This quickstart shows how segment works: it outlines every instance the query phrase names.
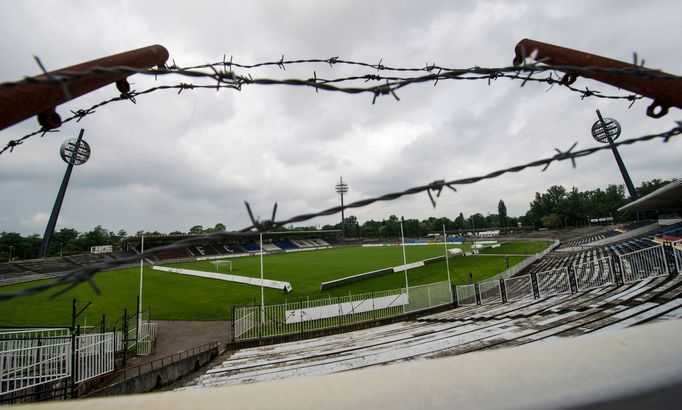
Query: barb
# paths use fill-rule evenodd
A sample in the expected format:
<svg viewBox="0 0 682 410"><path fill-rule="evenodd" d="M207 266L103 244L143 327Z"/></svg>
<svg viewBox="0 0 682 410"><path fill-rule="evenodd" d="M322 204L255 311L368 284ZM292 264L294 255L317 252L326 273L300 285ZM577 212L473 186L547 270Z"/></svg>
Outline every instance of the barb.
<svg viewBox="0 0 682 410"><path fill-rule="evenodd" d="M241 64L233 62L232 55L228 62L225 55L219 62L181 68L173 61L172 66L156 69L139 69L128 67L95 67L79 72L63 72L41 78L27 78L14 82L0 83L0 89L24 85L58 84L65 88L68 81L103 73L123 74L127 76L139 74L157 77L163 75L178 75L208 82L207 84L183 82L173 85L159 86L140 91L126 89L117 97L103 101L88 108L72 111L72 116L63 120L62 124L73 120L80 121L86 116L95 113L95 109L111 103L125 100L136 101L136 97L156 91L174 89L180 94L183 90L206 89L222 90L226 88L240 91L243 85L269 85L304 86L319 90L357 94L369 93L374 104L379 96L391 95L399 102L397 90L412 84L431 83L435 86L442 80L486 80L489 86L492 81L501 78L522 81L521 87L530 82L545 83L551 86L558 82L552 73L558 70L574 74L607 73L646 78L652 77L651 71L640 66L624 69L587 68L558 66L548 67L537 61L525 65L494 68L479 67L463 68L449 68L433 64L420 67L394 67L384 65L382 58L376 64L345 60L335 57L323 59L284 60L284 54L279 60L254 64ZM373 70L369 73L326 79L320 78L315 70L312 78L300 79L255 78L249 73L237 74L234 69L248 70L265 67L275 67L284 72L288 65L323 64L333 67L340 65ZM581 99L591 97L607 99L620 99L630 101L630 106L643 97L639 95L609 95L586 87L582 89L563 83L566 88L580 95ZM27 139L47 131L42 129L10 141L0 151L0 155L7 151L11 151ZM678 76L668 75L664 79L679 80ZM36 60L42 68L40 61L36 56Z"/></svg>
<svg viewBox="0 0 682 410"><path fill-rule="evenodd" d="M556 149L557 153L553 156L524 164L498 170L484 175L448 181L444 180L438 180L428 184L407 189L403 191L387 194L354 202L343 206L338 206L314 213L298 215L285 220L276 221L277 204L273 207L272 220L260 221L254 218L249 203L245 202L252 225L235 232L219 232L204 236L186 238L169 245L154 248L137 255L96 264L88 265L70 272L66 275L52 282L34 286L21 291L0 293L0 301L32 295L52 289L66 287L59 290L59 294L69 290L81 283L88 283L97 291L92 278L96 273L135 263L142 259L148 259L158 254L194 245L200 245L204 243L239 238L245 232L272 230L291 224L306 221L317 217L331 215L339 213L343 210L364 207L380 201L391 201L407 196L418 194L427 191L435 207L435 201L430 191L437 192L437 198L445 187L457 192L455 186L474 184L484 180L493 179L505 174L519 172L529 168L534 168L544 166L543 171L553 163L569 160L576 166L575 159L589 156L601 151L611 149L609 145L602 145L573 152L578 143L574 143L567 151ZM628 145L659 139L666 143L671 139L682 134L682 121L677 121L675 126L668 131L658 134L653 134L614 142L615 146Z"/></svg>

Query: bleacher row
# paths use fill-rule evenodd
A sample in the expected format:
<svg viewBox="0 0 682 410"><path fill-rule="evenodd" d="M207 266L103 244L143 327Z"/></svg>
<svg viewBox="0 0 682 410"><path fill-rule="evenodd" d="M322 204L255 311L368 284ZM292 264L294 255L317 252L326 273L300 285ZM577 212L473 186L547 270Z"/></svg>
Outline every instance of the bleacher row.
<svg viewBox="0 0 682 410"><path fill-rule="evenodd" d="M584 245L600 240L615 236L621 233L614 230L607 230L609 231L602 232L597 234L582 238L569 241L562 242L559 248L569 248Z"/></svg>
<svg viewBox="0 0 682 410"><path fill-rule="evenodd" d="M572 294L498 304L476 305L456 308L409 321L325 337L270 346L242 349L234 352L220 364L185 385L182 389L187 389L325 374L396 362L461 354L485 349L533 343L555 338L612 330L648 322L682 318L682 276L651 278L625 285L603 287Z"/></svg>
<svg viewBox="0 0 682 410"><path fill-rule="evenodd" d="M255 242L239 244L211 244L196 246L191 246L184 248L156 254L153 259L158 260L178 259L208 257L231 256L261 252L260 244ZM271 253L277 253L298 250L312 249L331 246L330 243L322 239L309 239L305 240L295 240L277 241L263 244L263 251Z"/></svg>
<svg viewBox="0 0 682 410"><path fill-rule="evenodd" d="M104 253L100 254L83 254L68 256L61 258L49 258L30 260L26 260L0 263L0 284L6 284L19 282L27 280L35 280L43 278L51 277L55 274L72 270L89 264L108 261L112 260L116 256L110 253Z"/></svg>
<svg viewBox="0 0 682 410"><path fill-rule="evenodd" d="M0 263L0 285L40 279L57 276L61 273L70 271L89 264L110 261L114 259L132 255L135 251L117 251L119 252L97 254L87 253L56 258L49 258L17 261ZM150 260L154 261L226 256L224 257L260 252L260 247L258 243L247 243L245 244L231 244L227 245L213 244L194 246L158 253ZM270 253L284 252L329 247L330 243L322 239L308 239L304 240L291 240L268 243L263 245L263 250Z"/></svg>
<svg viewBox="0 0 682 410"><path fill-rule="evenodd" d="M649 233L636 237L587 250L569 254L550 253L546 257L531 265L525 270L519 273L518 275L541 272L580 264L589 261L597 259L601 259L608 256L616 257L655 246L663 242L663 238L673 238L678 239L673 235L682 235L682 224L676 224L676 225L665 227Z"/></svg>

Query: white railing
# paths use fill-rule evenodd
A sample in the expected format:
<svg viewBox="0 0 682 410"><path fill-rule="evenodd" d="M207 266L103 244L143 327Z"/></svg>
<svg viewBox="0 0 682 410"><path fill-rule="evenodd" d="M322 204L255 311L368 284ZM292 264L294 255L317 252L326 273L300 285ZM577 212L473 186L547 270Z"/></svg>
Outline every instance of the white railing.
<svg viewBox="0 0 682 410"><path fill-rule="evenodd" d="M475 289L475 285L471 284L472 285L462 285L456 286L456 293L458 305L462 306L463 305L474 305L477 303L476 298Z"/></svg>
<svg viewBox="0 0 682 410"><path fill-rule="evenodd" d="M140 326L140 330L137 343L136 348L137 355L150 355L152 352L155 345L157 330L157 323L143 322Z"/></svg>
<svg viewBox="0 0 682 410"><path fill-rule="evenodd" d="M674 255L675 259L676 266L678 274L682 274L682 240L678 240L680 241L673 242L672 245L672 251Z"/></svg>
<svg viewBox="0 0 682 410"><path fill-rule="evenodd" d="M574 268L577 290L585 290L597 288L615 283L615 278L611 266L611 257L602 258L586 262L574 266Z"/></svg>
<svg viewBox="0 0 682 410"><path fill-rule="evenodd" d="M71 373L71 336L51 336L32 339L27 339L24 334L13 341L6 332L0 344L0 395L13 392L70 377Z"/></svg>
<svg viewBox="0 0 682 410"><path fill-rule="evenodd" d="M571 293L568 271L566 267L543 272L540 272L536 274L538 285L539 297L551 296L568 293Z"/></svg>
<svg viewBox="0 0 682 410"><path fill-rule="evenodd" d="M481 282L478 284L481 304L492 303L502 303L502 296L500 284L499 280L493 280L489 281Z"/></svg>
<svg viewBox="0 0 682 410"><path fill-rule="evenodd" d="M114 333L87 334L75 337L75 349L73 343L74 339L69 333L69 329L32 329L0 333L0 396L40 385L69 379L72 375L72 365L75 365L75 382L77 383L114 371ZM75 356L75 363L71 362Z"/></svg>
<svg viewBox="0 0 682 410"><path fill-rule="evenodd" d="M240 307L234 309L234 340L245 340L304 332L332 328L390 317L452 303L452 296L448 281L432 284L416 286L408 288L339 297L329 297L322 299L264 306Z"/></svg>
<svg viewBox="0 0 682 410"><path fill-rule="evenodd" d="M532 279L530 274L521 276L508 279L505 279L505 288L507 301L515 301L530 298L530 299L534 298L534 294L532 284Z"/></svg>
<svg viewBox="0 0 682 410"><path fill-rule="evenodd" d="M114 332L106 333L82 335L76 337L76 367L77 383L114 371Z"/></svg>
<svg viewBox="0 0 682 410"><path fill-rule="evenodd" d="M659 276L669 274L664 252L663 245L659 245L649 248L643 249L626 254L620 255L619 258L624 283L629 283L651 277Z"/></svg>

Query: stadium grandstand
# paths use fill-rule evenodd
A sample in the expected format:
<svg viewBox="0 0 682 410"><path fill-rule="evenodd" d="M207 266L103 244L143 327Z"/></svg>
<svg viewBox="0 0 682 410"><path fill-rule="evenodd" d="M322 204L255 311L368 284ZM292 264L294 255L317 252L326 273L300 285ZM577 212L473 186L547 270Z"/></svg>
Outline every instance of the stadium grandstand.
<svg viewBox="0 0 682 410"><path fill-rule="evenodd" d="M258 319L259 306L243 310L249 314L233 317L231 342L181 359L191 364L190 375L181 378L153 365L134 376L99 376L97 387L82 392L82 397L149 391L163 386L176 390L154 396L153 407L178 408L197 401L214 406L229 397L234 405L253 405L254 397L262 396L270 404L274 397L283 400L283 409L301 404L285 402L286 393L298 388L333 397L330 407L368 406L379 408L404 407L418 398L434 407L450 407L455 403L467 403L483 408L676 408L682 389L679 337L682 333L682 221L676 216L654 221L538 233L545 238L563 237L518 270L510 269L482 282L455 286L449 294L434 286L406 288L405 293L339 302L339 298L304 308L288 306L286 322L273 325L272 319ZM193 245L164 256L168 260L190 260L232 257L262 251L253 234L247 234L231 243ZM341 245L335 231L268 234L262 250L272 254ZM95 405L114 408L142 406L150 400L138 396L122 399L68 402L70 408ZM71 258L53 263L60 267L91 263L90 258ZM138 253L142 238L127 238L125 250ZM160 246L178 238L151 238L150 246ZM663 209L678 207L677 198L666 197ZM429 304L413 307L414 299L428 294ZM3 271L9 276L18 274L14 263ZM332 325L320 329L311 325L321 320ZM20 269L43 269L24 263ZM413 245L429 241L417 238L410 241ZM471 239L465 233L456 241ZM380 315L391 308L392 315ZM114 254L94 258L114 258Z"/></svg>

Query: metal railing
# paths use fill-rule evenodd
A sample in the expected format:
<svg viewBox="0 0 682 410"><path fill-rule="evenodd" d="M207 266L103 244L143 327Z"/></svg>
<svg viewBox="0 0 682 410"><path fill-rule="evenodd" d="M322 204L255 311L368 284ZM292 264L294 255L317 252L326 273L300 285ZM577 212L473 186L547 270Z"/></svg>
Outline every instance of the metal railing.
<svg viewBox="0 0 682 410"><path fill-rule="evenodd" d="M81 335L76 337L76 382L79 383L113 371L114 369L114 332L109 333Z"/></svg>
<svg viewBox="0 0 682 410"><path fill-rule="evenodd" d="M155 345L157 330L157 323L145 322L140 324L140 328L136 345L136 349L137 355L149 355L153 352Z"/></svg>
<svg viewBox="0 0 682 410"><path fill-rule="evenodd" d="M476 293L474 284L469 285L464 285L456 286L456 294L458 305L475 305L477 302Z"/></svg>
<svg viewBox="0 0 682 410"><path fill-rule="evenodd" d="M606 257L582 263L574 266L574 271L577 290L587 290L609 285L615 283L615 279L611 264L611 257Z"/></svg>
<svg viewBox="0 0 682 410"><path fill-rule="evenodd" d="M534 297L531 274L520 276L515 278L505 279L505 285L506 297L507 301L516 301Z"/></svg>
<svg viewBox="0 0 682 410"><path fill-rule="evenodd" d="M265 306L237 307L233 309L234 337L237 341L299 333L334 328L381 319L452 303L452 295L448 281L399 289L338 297L329 297L321 299Z"/></svg>
<svg viewBox="0 0 682 410"><path fill-rule="evenodd" d="M571 293L571 289L569 279L569 274L568 269L564 267L565 268L554 269L549 271L537 273L536 275L538 284L538 292L540 297L550 296L562 294Z"/></svg>
<svg viewBox="0 0 682 410"><path fill-rule="evenodd" d="M619 256L619 260L624 283L629 283L651 277L659 276L668 274L668 268L663 247L663 245L659 245L653 247L639 250L625 254Z"/></svg>
<svg viewBox="0 0 682 410"><path fill-rule="evenodd" d="M674 256L676 268L678 273L682 274L682 240L679 240L672 243L671 244L672 251Z"/></svg>
<svg viewBox="0 0 682 410"><path fill-rule="evenodd" d="M141 363L118 370L113 374L113 378L121 377L124 381L130 379L179 361L196 355L217 347L222 343L218 341L214 341L209 343L166 356L147 362Z"/></svg>
<svg viewBox="0 0 682 410"><path fill-rule="evenodd" d="M481 304L494 303L501 303L503 300L502 296L502 292L499 280L488 280L490 281L480 282L478 285L479 289L480 301Z"/></svg>

